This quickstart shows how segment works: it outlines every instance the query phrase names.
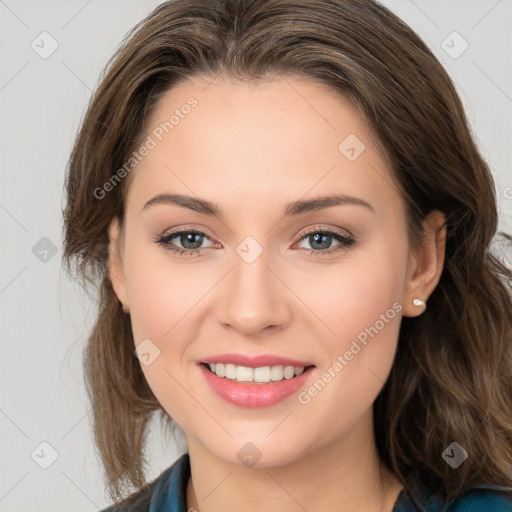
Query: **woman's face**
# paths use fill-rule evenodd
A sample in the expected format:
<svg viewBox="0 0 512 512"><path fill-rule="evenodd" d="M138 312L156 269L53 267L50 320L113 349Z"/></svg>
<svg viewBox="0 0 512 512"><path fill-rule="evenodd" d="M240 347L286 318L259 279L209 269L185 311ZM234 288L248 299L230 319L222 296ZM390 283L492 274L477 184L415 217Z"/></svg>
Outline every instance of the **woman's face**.
<svg viewBox="0 0 512 512"><path fill-rule="evenodd" d="M367 127L348 102L336 97L323 85L290 77L263 84L209 83L198 79L181 84L166 94L147 124L147 152L133 172L126 202L125 230L120 257L113 242L111 275L118 297L130 311L135 345L140 345L141 367L153 392L169 415L183 428L188 438L227 462L240 463L247 454L264 467L290 462L312 452L330 446L359 429L367 436L371 407L390 371L403 313L412 316L423 310L411 305L414 297L425 298L406 236L405 209L390 172L370 140ZM266 384L240 384L227 377L215 376L203 364L206 360L249 368L223 367L241 378L278 379L284 374L268 366L308 366L301 375ZM344 202L311 203L315 199L335 196L358 198ZM190 197L181 206L160 195L170 194ZM214 206L218 216L197 203L207 201ZM259 360L231 359L225 354L260 358ZM116 222L112 224L112 241L118 235Z"/></svg>

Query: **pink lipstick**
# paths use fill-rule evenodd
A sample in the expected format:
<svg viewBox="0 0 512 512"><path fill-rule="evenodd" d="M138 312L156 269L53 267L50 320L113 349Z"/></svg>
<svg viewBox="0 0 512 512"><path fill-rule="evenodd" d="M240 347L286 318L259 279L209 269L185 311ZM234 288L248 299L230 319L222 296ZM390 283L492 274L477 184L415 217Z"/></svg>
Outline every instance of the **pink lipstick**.
<svg viewBox="0 0 512 512"><path fill-rule="evenodd" d="M315 371L315 366L306 361L301 361L274 355L268 355L248 356L240 354L225 354L206 358L196 363L209 387L219 396L228 402L237 406L251 408L267 407L281 402L305 385ZM268 381L271 367L273 376L271 382L246 382L218 375L210 369L210 363L221 363L227 371L227 365L236 365L240 371L245 373L249 369L259 369L266 373Z"/></svg>

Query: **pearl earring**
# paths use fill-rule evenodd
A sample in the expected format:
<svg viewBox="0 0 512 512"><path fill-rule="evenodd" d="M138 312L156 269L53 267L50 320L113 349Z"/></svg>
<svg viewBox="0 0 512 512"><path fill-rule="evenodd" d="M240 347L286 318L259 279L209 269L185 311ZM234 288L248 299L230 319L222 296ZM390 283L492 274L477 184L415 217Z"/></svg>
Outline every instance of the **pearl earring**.
<svg viewBox="0 0 512 512"><path fill-rule="evenodd" d="M421 306L425 305L425 302L417 298L414 298L413 300L413 304L416 306Z"/></svg>

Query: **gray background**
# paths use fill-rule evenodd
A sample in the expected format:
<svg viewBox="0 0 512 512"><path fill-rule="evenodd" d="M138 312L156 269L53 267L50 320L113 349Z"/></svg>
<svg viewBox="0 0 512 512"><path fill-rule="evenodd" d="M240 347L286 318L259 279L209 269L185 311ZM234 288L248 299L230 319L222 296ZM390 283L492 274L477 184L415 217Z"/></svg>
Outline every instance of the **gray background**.
<svg viewBox="0 0 512 512"><path fill-rule="evenodd" d="M92 443L89 408L81 372L81 352L94 317L94 307L60 268L62 223L61 212L64 173L71 146L91 92L98 85L99 73L128 30L161 2L154 0L79 0L55 1L0 0L0 124L1 158L0 217L1 261L0 272L1 355L0 364L0 422L1 442L0 471L0 511L96 511L109 504ZM457 84L480 148L494 172L500 205L500 228L512 231L511 125L512 121L512 57L512 0L389 0L382 2L398 14L428 43ZM150 454L152 464L149 479L154 478L174 461L182 449L172 441L166 443L157 427L152 431ZM45 59L30 46L34 40L39 52L51 50L50 36L39 36L46 30L59 45L55 52ZM465 41L470 45L459 57Z"/></svg>

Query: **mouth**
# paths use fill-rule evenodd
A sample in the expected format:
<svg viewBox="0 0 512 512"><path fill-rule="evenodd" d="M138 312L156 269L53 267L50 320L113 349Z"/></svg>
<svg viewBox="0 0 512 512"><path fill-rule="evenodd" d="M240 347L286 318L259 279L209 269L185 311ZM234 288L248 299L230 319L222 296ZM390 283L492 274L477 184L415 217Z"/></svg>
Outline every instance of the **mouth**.
<svg viewBox="0 0 512 512"><path fill-rule="evenodd" d="M238 365L230 363L200 363L207 371L218 377L230 380L239 383L260 385L294 379L313 368L315 365L298 366L286 365L280 365L253 367Z"/></svg>
<svg viewBox="0 0 512 512"><path fill-rule="evenodd" d="M316 365L307 365L300 367L279 365L263 367L247 367L236 365L232 363L210 363L200 362L197 366L210 389L219 397L231 404L239 407L252 408L268 407L283 401L290 397L307 383L316 373Z"/></svg>

